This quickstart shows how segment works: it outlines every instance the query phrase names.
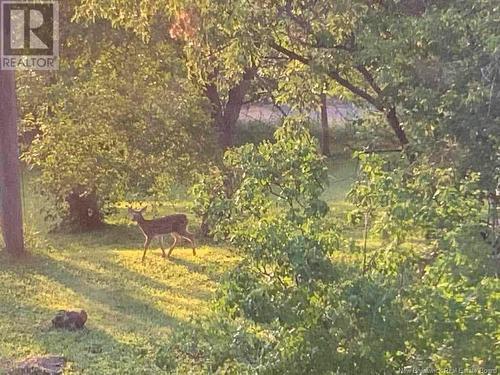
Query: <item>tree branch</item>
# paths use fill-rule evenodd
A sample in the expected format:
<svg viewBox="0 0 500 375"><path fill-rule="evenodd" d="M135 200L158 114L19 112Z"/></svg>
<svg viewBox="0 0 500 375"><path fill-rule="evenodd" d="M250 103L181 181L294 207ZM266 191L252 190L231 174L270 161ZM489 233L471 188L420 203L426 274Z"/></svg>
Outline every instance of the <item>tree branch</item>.
<svg viewBox="0 0 500 375"><path fill-rule="evenodd" d="M367 70L365 66L361 65L359 65L355 67L363 76L365 79L376 93L380 96L384 95L383 94L381 89L376 83L371 73Z"/></svg>
<svg viewBox="0 0 500 375"><path fill-rule="evenodd" d="M361 88L356 86L340 75L340 73L335 70L331 69L326 69L324 73L334 80L342 86L350 91L354 94L364 99L378 110L383 112L385 109L384 105L380 103L379 99L372 96L368 92ZM311 59L305 57L274 42L270 42L270 46L277 51L287 56L291 59L301 62L302 64L310 66Z"/></svg>
<svg viewBox="0 0 500 375"><path fill-rule="evenodd" d="M272 92L274 90L273 89L270 84L267 83L265 79L261 76L257 75L258 82L261 82L262 85L267 94L271 99L275 108L279 110L283 117L287 117L288 115L284 109L278 104L276 99Z"/></svg>
<svg viewBox="0 0 500 375"><path fill-rule="evenodd" d="M378 97L375 97L365 90L353 84L347 79L341 76L341 75L338 71L331 69L325 69L325 74L342 86L350 91L354 94L364 99L379 111L384 113L388 123L395 133L401 145L404 146L409 143L404 130L401 126L396 110L395 106L386 103L381 97L383 97L383 93L381 89L376 83L370 72L362 64L355 67L363 76L373 90L377 93ZM270 47L294 60L301 62L302 64L310 66L311 62L310 58L305 57L272 41Z"/></svg>

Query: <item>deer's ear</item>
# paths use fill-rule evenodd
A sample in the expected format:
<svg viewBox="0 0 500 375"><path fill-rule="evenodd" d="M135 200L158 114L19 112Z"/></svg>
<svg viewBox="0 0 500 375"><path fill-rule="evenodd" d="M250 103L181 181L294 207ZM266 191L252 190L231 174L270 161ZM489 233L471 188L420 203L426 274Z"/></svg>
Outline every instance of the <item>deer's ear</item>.
<svg viewBox="0 0 500 375"><path fill-rule="evenodd" d="M142 213L146 211L147 207L146 205L144 208L143 206L142 210L141 208L139 212Z"/></svg>
<svg viewBox="0 0 500 375"><path fill-rule="evenodd" d="M133 213L133 209L130 207L128 207L128 213L131 213L129 214Z"/></svg>

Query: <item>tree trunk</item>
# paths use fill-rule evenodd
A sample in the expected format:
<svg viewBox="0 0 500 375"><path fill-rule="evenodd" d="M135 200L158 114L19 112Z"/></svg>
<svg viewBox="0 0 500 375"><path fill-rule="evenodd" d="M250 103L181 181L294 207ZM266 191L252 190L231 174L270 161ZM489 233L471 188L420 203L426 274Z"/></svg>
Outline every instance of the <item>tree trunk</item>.
<svg viewBox="0 0 500 375"><path fill-rule="evenodd" d="M104 225L103 216L99 204L97 194L93 191L88 191L82 186L76 186L66 198L66 201L69 206L69 211L68 216L62 224L67 226L74 231L90 231L98 229Z"/></svg>
<svg viewBox="0 0 500 375"><path fill-rule="evenodd" d="M22 212L22 206L20 186L20 178L19 151L17 127L17 108L15 86L15 76L13 71L0 70L0 183L0 192L3 236L6 246L6 250L11 254L18 257L24 254L24 246Z"/></svg>
<svg viewBox="0 0 500 375"><path fill-rule="evenodd" d="M229 91L228 100L225 107L223 118L223 124L221 124L222 133L221 134L221 146L225 149L232 147L234 144L234 129L239 118L245 95L246 95L249 85L249 81L243 80Z"/></svg>
<svg viewBox="0 0 500 375"><path fill-rule="evenodd" d="M402 147L406 146L409 142L406 136L406 134L404 130L401 126L395 107L391 107L386 113L386 118L391 128L392 128L396 135Z"/></svg>
<svg viewBox="0 0 500 375"><path fill-rule="evenodd" d="M223 151L234 145L234 129L239 117L244 100L250 86L250 83L255 74L255 69L249 69L244 74L242 80L229 90L227 103L223 104L221 100L217 86L213 83L206 86L205 93L212 106L212 118L218 133L219 144Z"/></svg>
<svg viewBox="0 0 500 375"><path fill-rule="evenodd" d="M327 98L325 93L321 93L321 126L322 130L321 137L321 146L322 154L327 157L331 156L330 149L330 136L328 120L328 115Z"/></svg>
<svg viewBox="0 0 500 375"><path fill-rule="evenodd" d="M213 83L209 83L205 88L205 94L209 101L211 106L211 117L213 121L217 134L220 146L222 147L225 142L222 135L224 126L223 115L223 108L218 91L217 86Z"/></svg>

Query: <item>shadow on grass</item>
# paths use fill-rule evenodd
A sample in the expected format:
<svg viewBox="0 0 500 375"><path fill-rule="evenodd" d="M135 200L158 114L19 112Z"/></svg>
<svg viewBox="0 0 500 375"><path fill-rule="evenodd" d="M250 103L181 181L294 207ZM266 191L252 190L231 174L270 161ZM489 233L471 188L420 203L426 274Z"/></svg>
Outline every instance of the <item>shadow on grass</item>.
<svg viewBox="0 0 500 375"><path fill-rule="evenodd" d="M50 280L55 284L71 289L79 297L88 301L89 305L100 309L102 314L115 313L119 319L124 320L126 325L130 323L137 325L154 325L158 327L175 326L179 323L177 319L165 313L152 305L150 301L143 300L137 297L142 295L140 287L128 287L127 278L139 278L138 274L126 276L130 272L124 268L115 267L118 277L123 278L122 282L115 277L94 273L86 269L76 266L65 260L55 260L44 254L34 254L19 267L9 267L10 271L14 273L13 277L23 278L25 273L29 272L32 277L38 275ZM146 276L140 276L139 283L154 284ZM165 284L155 284L156 288L168 289ZM90 309L86 305L83 309Z"/></svg>
<svg viewBox="0 0 500 375"><path fill-rule="evenodd" d="M0 326L2 330L0 341L0 357L6 356L11 358L0 358L0 363L10 363L12 358L18 359L35 354L60 354L73 363L71 369L79 373L157 373L154 363L154 355L172 329L176 329L181 324L189 324L165 311L165 303L172 303L173 308L182 305L181 309L195 313L193 301L207 298L207 291L202 288L171 286L114 262L103 251L99 251L98 256L77 257L73 256L54 258L49 254L34 254L20 261L11 260L6 254L0 254L0 280L4 281L0 288ZM88 331L69 332L49 329L51 319L59 308L83 308L89 313ZM152 270L161 273L162 267ZM162 305L160 310L157 301Z"/></svg>
<svg viewBox="0 0 500 375"><path fill-rule="evenodd" d="M57 248L68 249L95 248L114 249L118 248L126 250L141 248L144 240L143 235L137 227L130 225L107 224L102 228L94 231L73 233L69 232L55 232L48 235L48 239L53 246Z"/></svg>
<svg viewBox="0 0 500 375"><path fill-rule="evenodd" d="M129 288L133 286L136 292L140 292L145 289L161 291L167 290L173 294L188 298L195 300L204 300L208 298L210 293L201 287L190 285L189 289L167 284L168 279L176 276L171 276L169 266L171 266L170 262L176 263L173 258L166 260L159 255L161 254L155 254L164 264L164 268L158 271L163 271L166 280L164 283L153 278L125 267L119 263L116 263L105 258L99 260L99 264L112 275L120 277L124 283L127 283ZM105 274L99 275L110 282L114 282L115 277ZM138 259L137 263L142 264ZM205 273L204 275L208 277Z"/></svg>
<svg viewBox="0 0 500 375"><path fill-rule="evenodd" d="M221 269L223 267L219 263L203 259L203 265L183 258L177 258L173 255L170 259L170 261L177 265L183 266L188 272L192 273L196 273L207 277L214 282L219 282L223 273Z"/></svg>

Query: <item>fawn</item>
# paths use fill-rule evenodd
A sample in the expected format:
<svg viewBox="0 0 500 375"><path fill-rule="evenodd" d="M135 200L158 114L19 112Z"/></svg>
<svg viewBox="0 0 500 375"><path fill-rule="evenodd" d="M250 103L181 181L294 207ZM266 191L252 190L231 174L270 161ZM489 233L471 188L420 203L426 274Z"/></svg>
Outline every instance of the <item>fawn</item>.
<svg viewBox="0 0 500 375"><path fill-rule="evenodd" d="M143 233L145 237L144 250L142 261L143 263L145 260L146 252L151 242L155 238L159 238L161 249L164 257L170 257L171 254L179 239L179 238L183 238L191 243L194 255L196 256L196 250L194 240L194 236L187 230L188 222L186 215L182 214L176 214L163 217L158 219L148 220L144 219L143 214L147 207L145 207L137 211L131 208L127 209L132 220L136 222ZM170 234L175 239L171 247L170 246L167 256L165 253L163 238L165 234Z"/></svg>

